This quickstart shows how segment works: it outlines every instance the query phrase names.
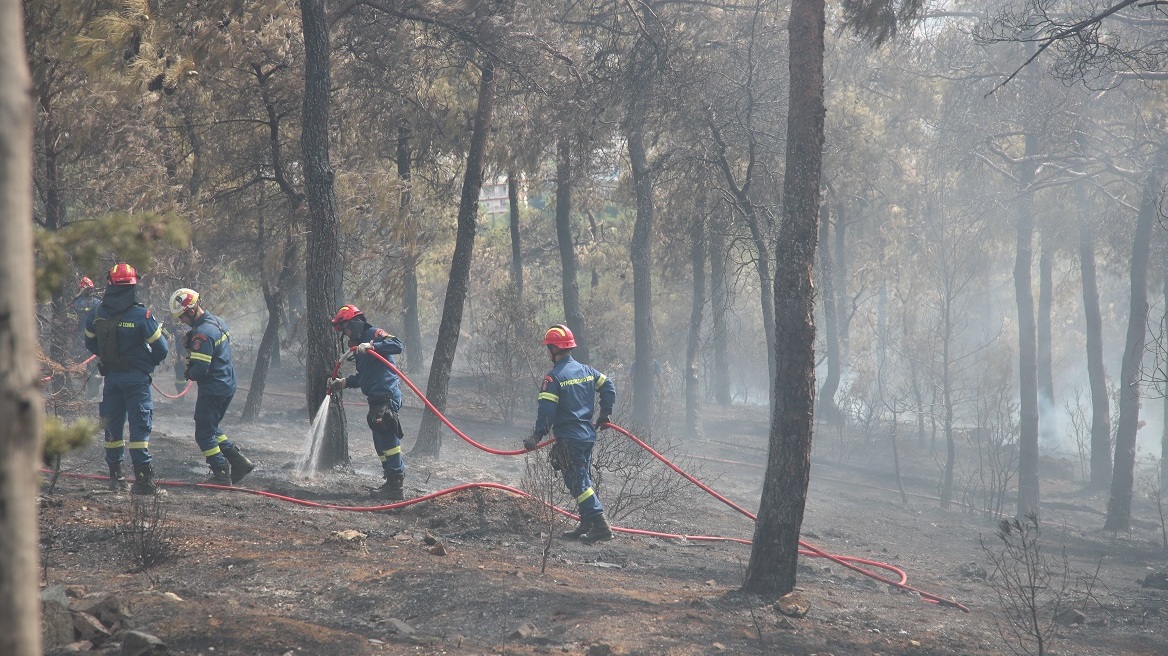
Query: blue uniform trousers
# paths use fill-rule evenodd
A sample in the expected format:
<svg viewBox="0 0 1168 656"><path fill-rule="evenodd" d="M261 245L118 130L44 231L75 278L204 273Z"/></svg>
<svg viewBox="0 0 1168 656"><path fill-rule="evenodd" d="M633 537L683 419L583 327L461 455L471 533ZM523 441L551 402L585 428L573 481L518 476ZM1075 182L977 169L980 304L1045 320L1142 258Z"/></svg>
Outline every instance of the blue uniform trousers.
<svg viewBox="0 0 1168 656"><path fill-rule="evenodd" d="M233 398L233 395L224 396L205 394L200 391L196 400L194 413L195 427L195 441L209 464L227 466L228 462L222 453L222 448L231 449L235 446L219 427Z"/></svg>
<svg viewBox="0 0 1168 656"><path fill-rule="evenodd" d="M594 442L571 439L562 439L558 437L553 449L552 458L558 458L566 487L576 500L581 521L590 520L603 512L603 507L592 486L590 472Z"/></svg>
<svg viewBox="0 0 1168 656"><path fill-rule="evenodd" d="M151 462L148 444L152 426L153 399L150 387L151 378L148 374L135 370L123 372L114 372L106 376L103 397L99 405L99 413L105 425L105 440L104 444L107 464L117 464L123 462L125 446L129 448L132 464L136 469ZM128 446L123 439L124 428L128 418L130 440Z"/></svg>
<svg viewBox="0 0 1168 656"><path fill-rule="evenodd" d="M382 464L384 474L387 478L391 476L403 476L405 469L404 462L401 456L401 438L403 434L398 416L389 396L370 396L367 422L371 430L375 449Z"/></svg>

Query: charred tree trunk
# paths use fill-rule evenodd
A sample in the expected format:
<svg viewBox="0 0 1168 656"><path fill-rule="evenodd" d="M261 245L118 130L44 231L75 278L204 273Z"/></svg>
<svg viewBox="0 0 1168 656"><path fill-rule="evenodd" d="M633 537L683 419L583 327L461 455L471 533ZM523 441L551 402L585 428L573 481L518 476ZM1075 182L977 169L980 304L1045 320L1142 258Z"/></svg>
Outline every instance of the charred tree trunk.
<svg viewBox="0 0 1168 656"><path fill-rule="evenodd" d="M814 342L814 292L812 283L817 235L825 109L823 91L825 0L793 0L789 17L790 86L783 204L784 218L777 242L775 285L776 352L768 462L752 547L743 590L766 595L784 595L795 589L800 529L807 497L814 418L815 373Z"/></svg>
<svg viewBox="0 0 1168 656"><path fill-rule="evenodd" d="M42 650L39 595L37 491L42 411L42 398L37 384L36 339L32 221L32 167L33 133L21 3L15 0L0 1L0 291L0 397L0 488L0 609L0 654L15 656L38 656Z"/></svg>
<svg viewBox="0 0 1168 656"><path fill-rule="evenodd" d="M509 223L512 255L511 270L512 281L515 286L518 306L522 308L523 294L523 262L521 245L520 218L517 174L513 171L509 171L507 176L509 209Z"/></svg>
<svg viewBox="0 0 1168 656"><path fill-rule="evenodd" d="M556 230L562 269L562 291L565 319L575 338L577 345L574 356L578 361L589 362L588 343L585 323L579 300L578 275L571 224L571 194L573 182L570 140L565 136L561 136L557 142L556 177L556 204L555 208Z"/></svg>
<svg viewBox="0 0 1168 656"><path fill-rule="evenodd" d="M1108 393L1103 355L1102 321L1096 272L1095 249L1095 234L1092 216L1087 207L1086 190L1082 182L1075 184L1075 192L1078 203L1079 225L1079 250L1083 305L1085 314L1086 354L1092 410L1091 435L1090 482L1092 489L1101 490L1110 486L1112 469L1110 397Z"/></svg>
<svg viewBox="0 0 1168 656"><path fill-rule="evenodd" d="M1025 158L1018 175L1022 192L1017 204L1016 255L1014 278L1018 319L1019 378L1020 389L1019 466L1017 508L1017 517L1023 517L1039 513L1038 444L1038 403L1035 311L1032 287L1033 237L1033 193L1029 188L1034 181L1036 166L1032 161L1038 150L1038 134L1028 130L1025 135Z"/></svg>
<svg viewBox="0 0 1168 656"><path fill-rule="evenodd" d="M256 361L241 418L241 422L251 422L257 420L261 410L267 375L271 367L279 366L276 356L280 347L279 336L284 300L287 294L287 287L292 276L296 258L296 251L291 229L289 229L286 237L281 267L274 290L266 279L262 284L262 290L268 314L268 319L257 352Z"/></svg>
<svg viewBox="0 0 1168 656"><path fill-rule="evenodd" d="M465 301L468 293L480 191L482 186L484 161L492 122L496 82L492 63L488 61L482 65L476 109L458 215L456 240L439 331L426 391L426 395L439 411L445 411L450 377L458 341ZM417 441L410 454L437 458L440 454L441 444L440 422L433 413L425 413L422 420Z"/></svg>
<svg viewBox="0 0 1168 656"><path fill-rule="evenodd" d="M1147 277L1151 246L1158 215L1163 152L1146 178L1133 241L1130 277L1130 307L1125 350L1121 366L1119 410L1115 441L1115 456L1110 495L1104 529L1114 531L1126 531L1130 529L1136 443L1139 419L1141 362L1145 349L1147 319L1149 310L1147 296Z"/></svg>
<svg viewBox="0 0 1168 656"><path fill-rule="evenodd" d="M425 368L424 355L421 340L418 300L418 289L417 266L419 255L419 235L408 233L403 241L403 328L405 343L403 352L407 371L413 373L420 372ZM410 147L411 130L407 125L401 125L398 129L396 149L396 159L397 171L401 188L399 195L399 223L403 225L412 225L411 217L412 207L412 159Z"/></svg>
<svg viewBox="0 0 1168 656"><path fill-rule="evenodd" d="M44 211L44 229L51 231L56 231L64 228L67 220L65 202L63 197L58 144L60 137L53 114L52 96L48 88L38 92L38 102L44 117L39 133L41 169L39 178L40 195ZM70 329L75 323L68 320L69 303L62 288L52 291L51 301L52 321L49 330L49 341L46 355L53 361L63 366L68 366L69 349L67 342L71 333ZM58 373L53 375L50 388L54 392L60 391L66 383L65 374Z"/></svg>
<svg viewBox="0 0 1168 656"><path fill-rule="evenodd" d="M654 227L653 178L644 143L644 98L638 98L628 120L626 136L629 151L636 208L636 215L630 249L634 282L634 362L640 364L635 368L632 384L633 390L632 419L636 426L647 430L651 425L655 382L652 307L652 235Z"/></svg>
<svg viewBox="0 0 1168 656"><path fill-rule="evenodd" d="M709 233L709 249L711 292L711 339L713 347L713 370L711 374L713 398L719 405L728 406L731 402L728 349L728 332L726 320L726 314L729 308L729 287L727 277L725 232L726 228L716 212L711 219L712 223Z"/></svg>
<svg viewBox="0 0 1168 656"><path fill-rule="evenodd" d="M302 117L301 145L309 210L306 261L306 319L307 329L306 394L309 417L313 415L326 396L326 382L340 353L329 323L342 295L339 243L339 219L337 213L333 171L329 158L329 140L330 44L323 0L301 0L303 34L305 45L305 84ZM338 404L330 404L330 411L338 413L329 422L319 466L326 468L349 462L347 432Z"/></svg>
<svg viewBox="0 0 1168 656"><path fill-rule="evenodd" d="M839 413L834 401L841 378L841 367L837 312L838 307L833 283L834 269L832 254L829 243L830 231L830 214L827 203L820 208L819 243L819 267L821 286L821 293L824 311L824 339L827 369L819 395L819 417L824 420L832 420L838 417Z"/></svg>
<svg viewBox="0 0 1168 656"><path fill-rule="evenodd" d="M1037 389L1040 415L1039 426L1041 435L1046 439L1054 439L1056 430L1054 419L1054 402L1052 326L1053 264L1052 239L1047 235L1042 235L1042 249L1039 260L1039 291L1036 328L1037 348Z"/></svg>
<svg viewBox="0 0 1168 656"><path fill-rule="evenodd" d="M705 199L703 194L690 226L691 264L693 279L691 315L687 338L685 380L686 426L690 435L696 438L701 436L703 432L699 416L701 408L701 397L699 371L699 354L705 297L705 263L706 255L705 222Z"/></svg>

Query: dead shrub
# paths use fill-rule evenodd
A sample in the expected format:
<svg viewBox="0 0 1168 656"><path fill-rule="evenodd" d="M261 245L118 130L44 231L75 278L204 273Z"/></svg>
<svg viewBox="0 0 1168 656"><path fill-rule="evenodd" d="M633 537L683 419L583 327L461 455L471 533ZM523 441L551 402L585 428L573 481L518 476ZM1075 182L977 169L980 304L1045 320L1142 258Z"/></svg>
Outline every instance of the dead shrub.
<svg viewBox="0 0 1168 656"><path fill-rule="evenodd" d="M166 505L159 496L141 496L131 495L126 521L116 529L117 542L122 556L133 564L136 571L143 571L175 559L179 554L179 550L174 540L174 531Z"/></svg>

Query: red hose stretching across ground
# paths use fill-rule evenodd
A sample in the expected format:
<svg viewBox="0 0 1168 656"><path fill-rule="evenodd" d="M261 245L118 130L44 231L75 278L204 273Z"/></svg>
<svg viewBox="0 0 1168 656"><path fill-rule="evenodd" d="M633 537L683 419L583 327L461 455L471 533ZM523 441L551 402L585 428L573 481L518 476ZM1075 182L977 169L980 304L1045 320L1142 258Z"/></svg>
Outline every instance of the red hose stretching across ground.
<svg viewBox="0 0 1168 656"><path fill-rule="evenodd" d="M185 395L191 388L193 384L193 381L188 380L186 385L183 390L182 390L175 395L168 394L158 387L157 384L152 383L152 385L157 392L163 396L170 399L178 399Z"/></svg>
<svg viewBox="0 0 1168 656"><path fill-rule="evenodd" d="M71 367L66 367L69 369L82 367L88 364L98 357L96 355L92 355L80 363ZM42 378L39 382L43 383L52 380L52 375Z"/></svg>
<svg viewBox="0 0 1168 656"><path fill-rule="evenodd" d="M968 613L968 608L956 602L915 588L906 584L907 578L906 573L892 565L859 558L829 554L800 539L801 554L825 558L859 573L887 584L918 594L927 601L956 608ZM629 438L668 467L718 500L754 521L758 520L756 516L728 499L683 470L626 430L609 422L605 427L613 429ZM464 434L442 415L411 381L394 365L375 351L366 351L387 366L404 381L407 385L439 419L457 435L477 448L498 455L520 455L527 450L503 451L485 447ZM898 573L900 580L894 581L852 564L860 563ZM622 532L666 538L666 534L631 529L613 528ZM554 438L538 444L537 449L554 442ZM342 362L338 361L334 371L334 378ZM557 508L557 512L572 515Z"/></svg>

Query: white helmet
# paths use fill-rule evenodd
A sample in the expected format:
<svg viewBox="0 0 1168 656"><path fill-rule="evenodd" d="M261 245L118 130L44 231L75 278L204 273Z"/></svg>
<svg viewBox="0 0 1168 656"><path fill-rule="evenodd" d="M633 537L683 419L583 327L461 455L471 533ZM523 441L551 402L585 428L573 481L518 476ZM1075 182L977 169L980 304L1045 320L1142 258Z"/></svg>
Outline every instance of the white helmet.
<svg viewBox="0 0 1168 656"><path fill-rule="evenodd" d="M169 307L172 317L178 317L187 311L197 306L199 298L198 292L188 288L180 288L171 295L169 302Z"/></svg>

